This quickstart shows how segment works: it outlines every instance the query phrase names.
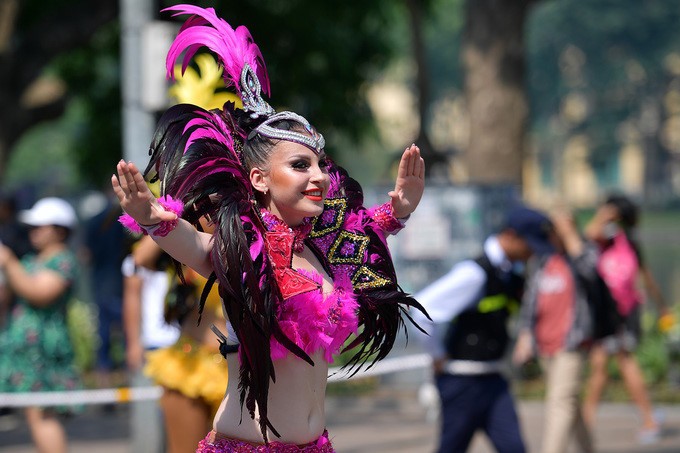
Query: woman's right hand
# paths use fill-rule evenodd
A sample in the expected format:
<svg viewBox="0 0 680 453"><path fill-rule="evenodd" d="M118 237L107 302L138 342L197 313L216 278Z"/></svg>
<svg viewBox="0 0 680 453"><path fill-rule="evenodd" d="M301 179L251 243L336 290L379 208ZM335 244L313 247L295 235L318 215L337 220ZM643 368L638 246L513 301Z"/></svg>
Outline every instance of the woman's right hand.
<svg viewBox="0 0 680 453"><path fill-rule="evenodd" d="M527 330L523 330L519 333L512 355L512 361L515 366L521 366L530 360L534 355L533 342L531 333Z"/></svg>
<svg viewBox="0 0 680 453"><path fill-rule="evenodd" d="M166 210L160 205L153 194L148 187L141 173L133 163L128 163L122 160L117 165L117 175L113 174L111 180L113 189L118 199L123 210L132 217L135 221L141 225L153 225L165 221L173 221L178 217L174 212Z"/></svg>

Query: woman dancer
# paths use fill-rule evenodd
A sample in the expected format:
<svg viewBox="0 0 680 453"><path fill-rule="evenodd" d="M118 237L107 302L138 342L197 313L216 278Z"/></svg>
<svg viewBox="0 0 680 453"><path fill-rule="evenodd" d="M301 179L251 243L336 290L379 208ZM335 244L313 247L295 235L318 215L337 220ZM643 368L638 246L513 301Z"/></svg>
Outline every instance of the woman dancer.
<svg viewBox="0 0 680 453"><path fill-rule="evenodd" d="M302 117L292 112L276 112L260 95L268 92L268 80L261 54L244 26L234 30L211 10L180 4L168 9L179 14L191 14L172 46L167 59L169 75L178 56L186 49L184 66L203 44L216 53L224 69L225 82L235 87L244 105L242 110L227 102L222 110L206 111L193 105L179 105L168 110L161 119L151 147L151 160L144 174L149 180L160 178L163 198L154 199L136 165L121 161L111 182L125 212L127 226L146 232L173 257L208 278L207 290L216 280L228 320L221 348L227 359L230 377L224 398L213 422L213 429L199 445L199 451L333 451L325 427L324 400L329 363L350 336L355 335L345 348L355 352L347 367L355 373L362 364L383 359L390 350L408 307L421 305L400 290L384 237L399 230L420 201L424 187L424 163L415 144L402 155L395 186L387 203L370 209L363 208L361 187L324 154L325 139ZM205 216L216 226L213 234L203 233L197 220Z"/></svg>

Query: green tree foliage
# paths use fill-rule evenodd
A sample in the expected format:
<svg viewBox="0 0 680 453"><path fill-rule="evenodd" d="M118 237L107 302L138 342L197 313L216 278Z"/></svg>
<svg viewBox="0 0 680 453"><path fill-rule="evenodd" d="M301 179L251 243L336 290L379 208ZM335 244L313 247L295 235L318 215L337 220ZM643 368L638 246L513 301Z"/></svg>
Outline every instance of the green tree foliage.
<svg viewBox="0 0 680 453"><path fill-rule="evenodd" d="M680 9L677 1L652 0L641 2L634 0L593 0L581 2L553 0L545 3L534 11L528 27L529 73L528 85L534 129L539 138L540 151L547 162L554 148L564 144L559 142L572 134L584 134L588 139L591 151L590 158L602 185L615 185L617 156L622 144L622 127L624 123L633 124L638 131L649 138L644 144L649 172L662 171L669 156L658 142L659 126L663 119L663 98L672 79L664 63L670 53L680 51ZM585 101L583 114L572 116L564 110L570 95ZM670 179L666 173L647 174L658 181ZM651 109L652 113L651 123L643 118Z"/></svg>
<svg viewBox="0 0 680 453"><path fill-rule="evenodd" d="M9 154L21 136L35 125L62 116L67 105L68 91L59 90L57 83L51 83L51 94L35 95L36 89L45 78L56 57L69 52L88 42L100 27L117 17L118 0L102 0L94 3L81 0L66 0L47 2L36 0L4 0L0 5L0 103L3 107L0 111L0 176L4 173Z"/></svg>
<svg viewBox="0 0 680 453"><path fill-rule="evenodd" d="M432 94L433 100L441 96L451 89L462 90L463 84L463 72L460 54L460 42L464 26L464 19L463 0L432 0L431 13L428 17L428 23L425 29L427 48L427 60L432 83Z"/></svg>
<svg viewBox="0 0 680 453"><path fill-rule="evenodd" d="M219 15L234 25L246 25L261 48L271 76L272 92L271 102L275 107L295 110L307 116L330 138L340 131L354 140L373 130L373 122L364 94L365 83L377 74L391 57L392 49L389 39L390 20L394 13L394 4L386 0L368 2L357 0L348 0L341 3L304 1L246 0L237 3L225 1L191 2L203 6L214 6ZM121 156L121 119L119 53L119 29L116 17L97 25L96 32L81 35L78 41L44 58L35 65L34 79L48 71L66 83L67 95L60 99L60 106L51 116L32 119L21 129L21 133L44 120L61 117L68 100L77 103L79 113L73 152L85 183L100 185L107 180L116 161ZM60 0L46 3L35 0L20 2L20 14L12 36L17 40L30 40L37 31L36 24L69 6L86 10L94 3L75 0ZM17 71L28 61L17 58L10 62ZM29 46L21 51L29 59L35 49ZM83 29L84 25L73 18L71 27ZM181 2L159 1L160 8ZM18 140L20 134L6 141L10 146ZM168 13L159 14L160 19L171 20ZM9 147L1 153L5 156L13 149Z"/></svg>
<svg viewBox="0 0 680 453"><path fill-rule="evenodd" d="M75 125L71 154L79 171L83 183L97 186L108 185L108 180L117 162L122 156L122 143L121 116L119 27L117 21L113 21L98 30L91 40L81 47L56 58L53 64L53 70L68 85L70 97L78 104L78 113L74 119Z"/></svg>
<svg viewBox="0 0 680 453"><path fill-rule="evenodd" d="M272 95L271 102L276 108L288 108L307 116L318 128L326 133L341 131L356 138L372 128L371 115L363 92L366 81L376 76L392 56L392 49L388 40L389 21L394 5L386 0L375 1L351 0L340 2L319 2L296 0L283 2L275 0L243 0L235 7L232 1L202 2L206 5L216 4L217 13L234 26L242 24L246 25L263 52L271 80Z"/></svg>

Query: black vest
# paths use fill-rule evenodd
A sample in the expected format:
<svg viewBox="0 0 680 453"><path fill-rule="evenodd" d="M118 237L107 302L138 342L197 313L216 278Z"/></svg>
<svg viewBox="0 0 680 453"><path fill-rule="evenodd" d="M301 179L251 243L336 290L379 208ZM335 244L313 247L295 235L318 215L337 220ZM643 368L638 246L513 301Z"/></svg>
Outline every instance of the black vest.
<svg viewBox="0 0 680 453"><path fill-rule="evenodd" d="M507 329L507 321L510 315L518 310L525 279L514 273L503 279L501 271L490 263L489 258L485 254L473 260L486 272L486 282L483 295L476 305L472 308L463 312L451 321L444 341L446 350L450 358L454 360L466 360L483 361L498 360L503 357L509 341Z"/></svg>

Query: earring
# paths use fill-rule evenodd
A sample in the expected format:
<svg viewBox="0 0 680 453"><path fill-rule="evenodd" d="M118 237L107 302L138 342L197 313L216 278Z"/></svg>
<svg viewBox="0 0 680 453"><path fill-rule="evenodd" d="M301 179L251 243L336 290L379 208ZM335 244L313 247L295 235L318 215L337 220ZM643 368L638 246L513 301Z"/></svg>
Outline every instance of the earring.
<svg viewBox="0 0 680 453"><path fill-rule="evenodd" d="M267 195L268 189L269 188L264 188L263 193L265 195Z"/></svg>

